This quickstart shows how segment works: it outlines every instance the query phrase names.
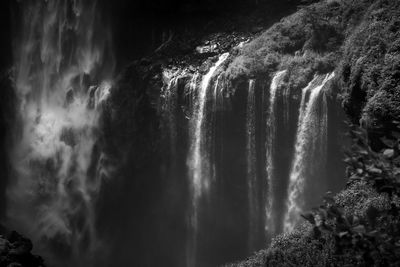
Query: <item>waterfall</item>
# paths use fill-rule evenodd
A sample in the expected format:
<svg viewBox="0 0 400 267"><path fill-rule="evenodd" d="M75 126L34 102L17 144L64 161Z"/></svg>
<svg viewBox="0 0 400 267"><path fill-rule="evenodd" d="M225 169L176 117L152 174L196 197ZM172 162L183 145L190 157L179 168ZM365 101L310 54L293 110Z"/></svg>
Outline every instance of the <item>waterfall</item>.
<svg viewBox="0 0 400 267"><path fill-rule="evenodd" d="M68 253L68 265L84 265L94 251L100 246L95 227L95 202L103 176L107 173L101 163L108 159L100 149L94 154L99 128L99 120L102 104L108 97L112 84L113 59L108 50L110 43L109 33L101 24L95 1L65 1L25 1L20 4L23 18L15 50L15 88L19 101L17 125L14 130L14 142L10 156L13 168L12 181L8 189L8 207L7 214L10 224L32 237L44 255L51 257L56 244Z"/></svg>
<svg viewBox="0 0 400 267"><path fill-rule="evenodd" d="M219 90L220 82L222 75L223 74L219 74L215 82L214 88L213 92L212 97L211 118L210 118L212 130L212 135L209 135L209 139L208 141L209 145L209 149L212 154L215 157L217 145L216 130L218 126L217 123L217 112L220 107L221 103L220 104L222 98L222 94ZM215 182L217 178L216 162L215 158L212 158L212 167L211 165L212 171L211 170L212 175L212 182Z"/></svg>
<svg viewBox="0 0 400 267"><path fill-rule="evenodd" d="M190 120L194 115L195 109L194 108L196 101L196 92L199 75L199 73L197 72L193 74L188 85L188 86L185 87L185 97L187 105L188 113L190 114L186 114L186 118Z"/></svg>
<svg viewBox="0 0 400 267"><path fill-rule="evenodd" d="M256 158L256 110L255 103L256 105L255 92L255 80L251 79L249 82L247 102L246 121L246 146L247 168L248 199L249 203L249 242L248 246L250 252L254 251L253 247L257 238L258 231L259 227L258 226L260 219L260 214L258 190L257 185Z"/></svg>
<svg viewBox="0 0 400 267"><path fill-rule="evenodd" d="M285 220L285 231L289 231L294 228L299 218L300 213L304 211L308 197L316 193L321 193L321 190L312 190L313 184L322 183L315 179L321 179L322 175L318 177L325 168L326 160L327 134L327 101L323 89L326 83L334 77L334 73L325 75L325 77L317 76L302 91L301 103L299 109L298 128L296 137L294 158L290 175L288 197L288 209ZM306 184L312 189L306 191Z"/></svg>
<svg viewBox="0 0 400 267"><path fill-rule="evenodd" d="M162 73L168 80L167 86L163 87L162 90L163 105L162 110L163 108L163 114L166 118L166 122L169 134L170 154L172 162L176 158L177 138L177 128L176 113L178 97L178 82L180 78L185 74L180 72L179 70L171 74L166 72Z"/></svg>
<svg viewBox="0 0 400 267"><path fill-rule="evenodd" d="M193 186L194 192L194 199L196 199L202 195L203 191L207 191L210 183L207 169L209 165L208 159L205 157L203 149L206 130L204 126L205 111L207 91L209 84L214 73L217 69L227 58L229 54L225 53L219 57L219 59L213 67L211 67L207 74L203 77L198 95L198 102L196 106L193 135L191 138L192 142L192 149L190 157L190 168L192 173L191 178Z"/></svg>
<svg viewBox="0 0 400 267"><path fill-rule="evenodd" d="M291 90L290 86L286 86L283 93L283 108L284 112L283 117L285 127L287 130L290 126L289 122L290 123L291 103L291 96L292 98Z"/></svg>
<svg viewBox="0 0 400 267"><path fill-rule="evenodd" d="M219 58L215 65L211 67L207 74L203 76L199 90L198 89L197 101L194 106L193 123L192 128L190 131L190 137L191 147L189 153L188 168L189 166L189 176L191 188L192 200L191 214L190 218L193 235L191 243L192 243L189 254L188 266L194 266L195 259L198 225L198 210L199 200L203 193L208 191L210 186L210 164L208 156L208 151L205 151L205 143L208 133L205 126L207 94L211 79L218 68L228 57L230 53L224 53Z"/></svg>
<svg viewBox="0 0 400 267"><path fill-rule="evenodd" d="M273 234L275 230L273 223L273 211L274 189L274 151L276 132L276 114L275 116L277 106L276 101L277 91L282 83L286 73L286 70L283 70L276 73L273 78L271 82L270 88L269 103L267 125L266 150L266 164L268 179L268 189L266 209L266 225L265 227L267 231Z"/></svg>

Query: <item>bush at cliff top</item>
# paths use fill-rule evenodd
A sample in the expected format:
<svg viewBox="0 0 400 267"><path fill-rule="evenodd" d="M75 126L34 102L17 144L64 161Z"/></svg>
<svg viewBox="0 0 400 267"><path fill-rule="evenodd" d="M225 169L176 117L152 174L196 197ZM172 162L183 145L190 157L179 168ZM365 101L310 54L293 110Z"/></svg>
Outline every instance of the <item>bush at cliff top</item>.
<svg viewBox="0 0 400 267"><path fill-rule="evenodd" d="M343 27L349 26L341 23L339 15L343 13L345 9L345 4L343 3L328 1L330 3L323 1L321 2L301 9L293 15L283 19L259 36L243 47L229 65L226 71L227 78L231 80L253 77L259 75L263 75L267 77L279 69L293 69L292 73L297 75L290 75L295 80L290 81L296 89L300 87L305 86L315 72L326 73L332 71L340 55L336 54L339 50L344 38ZM303 69L300 73L300 67ZM294 66L298 66L297 70Z"/></svg>

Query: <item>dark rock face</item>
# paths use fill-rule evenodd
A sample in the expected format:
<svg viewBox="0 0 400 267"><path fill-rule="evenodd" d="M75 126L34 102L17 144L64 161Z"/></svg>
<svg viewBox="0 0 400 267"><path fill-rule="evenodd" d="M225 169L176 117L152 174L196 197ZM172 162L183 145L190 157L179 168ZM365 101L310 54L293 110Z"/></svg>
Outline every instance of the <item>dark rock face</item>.
<svg viewBox="0 0 400 267"><path fill-rule="evenodd" d="M95 266L130 266L132 257L138 263L147 262L151 266L156 266L160 263L156 257L150 257L156 253L163 253L163 249L158 249L154 246L162 232L152 232L148 229L156 229L159 222L167 222L163 218L163 214L167 209L158 205L162 196L161 191L166 181L157 180L160 175L159 171L161 153L160 152L159 120L156 110L157 103L152 103L151 91L151 69L156 67L144 67L138 62L128 67L118 78L113 88L101 122L103 131L100 142L107 154L114 160L112 166L116 170L112 175L113 179L105 182L100 194L98 209L98 227L100 234L105 240L109 240L107 249L112 256L105 262L99 263ZM144 251L150 253L145 255ZM168 256L163 258L168 260Z"/></svg>
<svg viewBox="0 0 400 267"><path fill-rule="evenodd" d="M0 14L0 26L2 34L2 38L4 38L4 40L11 40L12 33L11 32L11 15L8 8L12 0L6 0L1 3ZM3 42L1 42L0 47L1 51L0 56L0 71L3 71L10 67L10 66L12 59L12 46L11 42L7 41Z"/></svg>
<svg viewBox="0 0 400 267"><path fill-rule="evenodd" d="M44 261L40 256L34 255L31 252L33 248L32 242L28 239L22 236L18 233L14 231L0 236L0 266L4 267L8 266L17 267L44 267Z"/></svg>
<svg viewBox="0 0 400 267"><path fill-rule="evenodd" d="M178 43L170 41L181 38L180 49L186 50L193 49L190 45L208 34L218 32L232 31L254 33L264 28L283 16L295 10L301 0L239 0L229 1L225 0L209 1L187 0L137 1L121 0L111 1L101 0L101 5L112 22L113 34L115 41L115 51L119 66L123 66L134 60L153 53L164 44L168 44L169 48Z"/></svg>
<svg viewBox="0 0 400 267"><path fill-rule="evenodd" d="M15 109L16 97L12 85L9 71L4 73L0 74L0 96L1 100L0 109L0 219L4 218L5 212L5 208L6 202L5 193L8 182L9 168L9 161L7 151L10 139L10 128L13 127L14 122L15 118Z"/></svg>

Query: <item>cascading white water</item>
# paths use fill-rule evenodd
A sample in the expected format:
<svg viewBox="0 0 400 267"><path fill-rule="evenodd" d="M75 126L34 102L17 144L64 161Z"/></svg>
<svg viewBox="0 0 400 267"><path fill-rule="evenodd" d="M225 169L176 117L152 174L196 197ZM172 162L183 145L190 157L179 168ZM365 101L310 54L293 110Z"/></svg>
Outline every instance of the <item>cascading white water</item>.
<svg viewBox="0 0 400 267"><path fill-rule="evenodd" d="M221 64L228 58L229 54L225 53L226 54L221 55L218 60L213 67L211 67L207 74L203 77L198 95L198 102L195 108L196 108L194 123L193 135L191 138L192 142L192 146L189 165L191 173L191 180L194 190L193 194L194 200L201 196L204 190L206 191L209 187L210 181L208 175L207 170L209 163L203 152L204 140L206 130L204 127L205 110L206 103L207 89L209 88L209 84L214 73Z"/></svg>
<svg viewBox="0 0 400 267"><path fill-rule="evenodd" d="M102 104L107 98L112 85L111 78L114 63L109 50L109 34L100 23L95 1L59 1L29 1L20 3L23 17L15 55L15 88L19 103L18 125L15 130L15 139L10 156L12 161L13 171L12 181L8 189L8 208L7 213L10 224L32 237L44 255L51 257L52 243L61 244L70 255L69 265L79 259L79 264L84 264L99 244L96 236L94 206L104 172L100 162L106 158L104 153L94 154L93 150L97 139L98 121Z"/></svg>
<svg viewBox="0 0 400 267"><path fill-rule="evenodd" d="M295 153L291 171L288 192L289 197L287 206L288 208L284 224L285 231L291 231L295 226L298 221L300 214L304 211L306 194L311 194L317 192L304 192L305 183L316 183L308 178L316 174L320 168L324 170L326 161L327 131L327 101L323 89L326 83L334 77L334 72L323 77L317 76L310 82L308 86L303 89L299 112L298 127L295 146ZM306 99L309 93L308 102Z"/></svg>
<svg viewBox="0 0 400 267"><path fill-rule="evenodd" d="M207 141L209 144L209 150L214 156L216 153L216 146L217 148L216 139L216 133L215 129L217 129L217 112L220 107L220 102L222 94L219 90L220 86L220 82L222 75L223 74L219 74L215 81L214 90L213 89L212 100L211 117L210 119L213 131L212 130L212 135L209 135L209 140ZM216 163L214 159L210 167L212 168L211 173L211 181L214 182L216 181L217 177Z"/></svg>
<svg viewBox="0 0 400 267"><path fill-rule="evenodd" d="M256 110L255 103L256 105L255 92L255 80L251 79L249 83L247 100L246 123L246 147L247 169L248 200L249 202L249 234L248 247L250 252L254 251L254 247L255 241L257 237L258 224L260 220L260 215L258 190L257 185L256 162Z"/></svg>
<svg viewBox="0 0 400 267"><path fill-rule="evenodd" d="M286 86L283 92L283 121L286 129L289 127L290 113L291 108L290 110L291 104L290 106L291 94L290 86Z"/></svg>
<svg viewBox="0 0 400 267"><path fill-rule="evenodd" d="M178 86L178 82L181 77L185 75L185 72L182 73L179 69L177 72L171 73L164 71L163 75L168 81L166 86L162 89L163 107L163 114L166 118L166 122L169 134L169 138L170 150L172 159L176 159L177 129L176 120L175 116L177 107L177 100L178 96L177 94Z"/></svg>
<svg viewBox="0 0 400 267"><path fill-rule="evenodd" d="M198 91L197 100L194 106L195 109L192 120L192 129L190 129L190 138L191 146L188 161L190 185L191 185L192 203L190 219L191 224L192 238L190 248L188 254L188 266L195 266L197 234L198 228L198 210L199 200L203 193L208 191L210 186L210 164L207 151L205 151L205 143L207 131L205 124L206 111L207 93L211 79L218 68L228 57L230 53L224 53L219 58L215 65L211 67L207 74L202 79L200 87Z"/></svg>
<svg viewBox="0 0 400 267"><path fill-rule="evenodd" d="M283 70L276 73L271 81L269 97L268 117L267 122L266 152L266 164L268 179L268 189L266 209L266 223L265 228L269 233L273 234L275 230L272 220L272 212L274 196L274 150L276 131L276 101L277 91L281 85L286 74L286 70Z"/></svg>
<svg viewBox="0 0 400 267"><path fill-rule="evenodd" d="M197 73L196 71L192 76L189 83L188 82L188 86L185 86L185 97L186 101L188 104L188 112L191 114L186 114L187 119L189 119L193 117L194 116L193 112L195 112L194 108L196 101L196 92L199 75L198 71Z"/></svg>

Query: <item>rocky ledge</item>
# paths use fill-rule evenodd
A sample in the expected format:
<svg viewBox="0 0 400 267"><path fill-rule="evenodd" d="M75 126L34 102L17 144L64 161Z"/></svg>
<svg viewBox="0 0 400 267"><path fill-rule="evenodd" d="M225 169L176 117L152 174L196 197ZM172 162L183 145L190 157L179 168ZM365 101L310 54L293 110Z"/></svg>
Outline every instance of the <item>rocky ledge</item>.
<svg viewBox="0 0 400 267"><path fill-rule="evenodd" d="M44 260L39 256L31 254L33 247L32 242L15 231L8 232L1 228L0 235L0 267L44 267Z"/></svg>

